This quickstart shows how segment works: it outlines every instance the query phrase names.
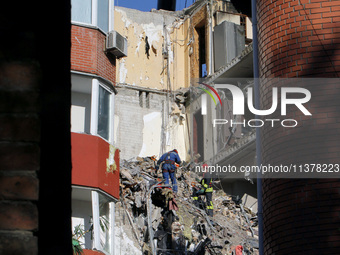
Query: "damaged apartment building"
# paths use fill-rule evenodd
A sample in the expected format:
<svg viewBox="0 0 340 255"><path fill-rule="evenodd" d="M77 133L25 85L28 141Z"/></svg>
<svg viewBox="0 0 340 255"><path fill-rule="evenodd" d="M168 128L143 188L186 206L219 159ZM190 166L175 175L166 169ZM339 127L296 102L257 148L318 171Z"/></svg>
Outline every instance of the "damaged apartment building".
<svg viewBox="0 0 340 255"><path fill-rule="evenodd" d="M229 65L240 65L236 62L248 64L252 46L244 47L251 42L251 23L248 17L237 12L231 2L223 1L198 1L182 11L154 10L147 12L113 6L113 2L97 1L88 2L72 2L72 32L71 67L72 89L71 126L73 171L72 176L72 231L88 254L92 248L112 255L116 249L126 254L138 254L142 248L135 245L135 236L142 243L141 237L133 231L130 235L126 224L121 224L126 216L121 210L128 212L128 218L139 217L139 224L145 212L139 209L148 203L145 199L152 185L160 181L152 172L143 175L140 168L137 172L129 173L129 163L137 157L144 158L151 156L158 158L165 152L176 148L181 159L188 164L183 168L181 197L178 201L182 211L185 201L190 202L190 185L188 181L194 182L199 175L189 175L193 165L199 166L203 163L213 164L228 160L229 154L220 154L233 148L242 137L240 130L232 131L233 137L227 128L222 130L224 136L220 143L213 143L214 135L209 124L210 119L200 115L200 100L195 99L196 94L189 89L204 79L218 79L227 73ZM228 183L221 177L222 189L232 196L239 206L241 198L249 209L249 218L253 217L256 212L255 188L240 175L239 179ZM219 246L226 246L229 251L232 245L240 245L251 225L240 220L234 231L235 239L232 243L227 233L220 238ZM223 206L216 206L221 215L226 215L225 206L230 203L231 197L224 197L223 192L217 198ZM126 203L126 199L131 197L131 191L143 197L142 202L132 206ZM193 245L191 251L198 250L205 239L200 237ZM213 37L224 35L224 44L213 43ZM231 210L239 215L230 215L234 219L245 219L233 206ZM226 48L225 59L218 59L214 56ZM149 232L142 231L144 239L152 239L149 225ZM242 238L235 234L238 228L242 229ZM186 240L192 240L192 234L186 233ZM209 112L214 112L215 108L209 103ZM228 147L223 143L230 135ZM165 216L155 215L157 222ZM251 76L251 64L246 67ZM107 229L101 229L104 220ZM151 243L146 242L154 254ZM217 230L211 226L210 232ZM93 229L93 239L89 230ZM137 223L132 219L132 226ZM191 229L186 226L187 233ZM222 114L222 109L216 109Z"/></svg>
<svg viewBox="0 0 340 255"><path fill-rule="evenodd" d="M209 101L206 115L201 114L201 94L195 89L198 83L213 84L223 83L226 78L253 78L252 57L252 24L250 18L236 10L231 1L212 1L197 1L191 6L180 11L162 10L162 9L145 12L122 7L115 7L115 30L122 43L122 56L116 59L116 88L114 116L114 138L115 146L120 149L121 167L121 208L123 212L119 214L117 234L131 245L119 244L120 252L135 253L139 248L154 254L156 248L150 243L145 247L149 237L151 225L147 226L146 221L151 221L155 232L161 218L159 208L149 204L148 189L159 181L153 174L150 164L150 155L158 158L165 152L176 148L182 160L189 163L183 170L182 179L183 191L177 201L182 209L186 206L188 211L195 211L186 203L191 201L186 182L196 179L187 172L194 171L190 164L198 165L205 163L212 165L236 165L241 163L251 165L255 164L255 131L240 127L231 129L226 125L216 128L211 125L213 118L235 118L230 116L232 101L225 95L222 99L225 104L216 106ZM221 229L227 228L223 224L223 204L232 199L249 210L249 219L257 213L256 186L248 177L242 175L226 178L222 175L218 175L220 186L230 196L226 197L221 193L215 198L222 203L216 207L221 217ZM221 237L219 245L230 251L245 238L237 235L238 242L231 242L226 232L226 237ZM143 213L146 205L153 210L156 214L147 216ZM192 239L189 227L186 231L185 240ZM128 232L126 222L130 222L133 228ZM249 230L250 222L247 228L250 236L255 236ZM238 218L242 221L246 220L241 214ZM217 230L212 227L209 232ZM189 215L199 217L194 213ZM191 251L199 248L195 246Z"/></svg>
<svg viewBox="0 0 340 255"><path fill-rule="evenodd" d="M242 164L254 165L255 161L255 135L254 130L239 127L232 129L225 125L214 128L211 124L213 118L233 119L231 113L232 101L225 95L226 104L216 106L208 100L208 115L201 115L201 101L196 92L190 89L200 82L211 84L223 83L226 78L253 78L252 59L252 24L250 18L236 10L231 1L212 1L197 1L191 6L180 11L154 10L146 12L115 6L115 30L125 39L126 57L117 59L116 87L118 92L115 98L115 144L121 151L121 159L131 159L137 156L143 157L153 155L158 157L167 151L176 148L181 158L188 162L200 155L198 162L223 165L239 165L242 158ZM231 179L221 177L226 192L243 198L252 209L256 212L256 186L247 181L244 174Z"/></svg>

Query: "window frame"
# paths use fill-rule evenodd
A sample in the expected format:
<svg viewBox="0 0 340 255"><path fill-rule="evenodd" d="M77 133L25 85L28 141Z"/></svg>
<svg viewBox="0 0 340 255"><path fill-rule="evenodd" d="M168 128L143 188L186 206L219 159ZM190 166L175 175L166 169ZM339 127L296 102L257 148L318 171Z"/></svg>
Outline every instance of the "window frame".
<svg viewBox="0 0 340 255"><path fill-rule="evenodd" d="M92 81L91 105L91 114L90 133L93 135L99 136L100 137L109 143L112 144L114 143L114 115L113 117L114 109L114 92L107 86L102 82L95 78L93 78ZM109 115L109 138L107 139L98 134L99 106L99 87L103 88L104 89L110 93Z"/></svg>
<svg viewBox="0 0 340 255"><path fill-rule="evenodd" d="M87 249L94 248L102 252L107 255L111 255L115 254L115 244L116 240L115 235L115 207L118 200L102 191L103 190L93 188L74 185L72 185L73 192L72 193L72 203L77 200L78 201L83 201L88 203L88 210L90 214L86 214L87 218L80 217L85 220L92 217L93 231L93 239L88 241L87 245ZM105 239L109 242L109 251L104 249L103 245L101 243L101 238L100 215L100 196L104 197L108 200L109 208L108 214L109 227L107 230L109 235L109 239ZM74 190L79 195L81 192L83 195L82 199L77 198L79 197L74 197ZM72 213L72 220L73 220L74 214L74 210ZM86 248L85 243L81 246ZM73 227L72 230L73 233Z"/></svg>
<svg viewBox="0 0 340 255"><path fill-rule="evenodd" d="M100 194L97 190L92 190L91 193L92 216L93 218L93 248L97 249L105 254L112 255L114 254L115 246L115 233L114 229L115 221L115 202L110 200L109 205L109 223L110 225L108 230L106 231L109 231L109 235L110 251L108 252L104 250L104 248L101 243L100 236L101 231L100 222L100 200L99 198ZM107 197L106 195L102 194L100 195Z"/></svg>

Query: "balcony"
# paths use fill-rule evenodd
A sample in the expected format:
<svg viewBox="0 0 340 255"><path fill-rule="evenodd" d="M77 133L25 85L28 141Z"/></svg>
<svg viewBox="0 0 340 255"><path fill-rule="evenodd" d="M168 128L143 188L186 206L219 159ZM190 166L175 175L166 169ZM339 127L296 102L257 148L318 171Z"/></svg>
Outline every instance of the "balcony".
<svg viewBox="0 0 340 255"><path fill-rule="evenodd" d="M86 134L75 133L71 133L72 157L72 185L88 187L100 190L117 199L119 199L119 150L111 145L106 141L100 137Z"/></svg>

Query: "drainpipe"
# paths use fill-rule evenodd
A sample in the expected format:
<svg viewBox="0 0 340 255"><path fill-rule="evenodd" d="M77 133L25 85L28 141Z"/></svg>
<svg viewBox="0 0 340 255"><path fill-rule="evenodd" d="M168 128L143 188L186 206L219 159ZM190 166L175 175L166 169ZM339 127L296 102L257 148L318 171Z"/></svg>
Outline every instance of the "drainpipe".
<svg viewBox="0 0 340 255"><path fill-rule="evenodd" d="M252 0L252 18L253 40L253 58L254 80L254 84L255 106L256 109L260 109L260 91L259 77L258 54L258 49L257 26L257 21L256 0ZM263 249L263 216L262 193L262 177L261 173L257 173L257 188L258 210L258 226L259 234L258 232L259 240L259 255L263 255L264 250ZM259 167L262 163L261 139L260 127L256 127L256 152L257 164ZM259 116L255 116L256 120Z"/></svg>
<svg viewBox="0 0 340 255"><path fill-rule="evenodd" d="M209 76L213 74L214 73L213 68L213 57L214 59L213 52L213 0L211 0L210 3L210 8L209 13L210 11L209 24L210 28L209 29L209 45L210 43L209 52L209 58L210 56L209 65L209 72L208 74Z"/></svg>

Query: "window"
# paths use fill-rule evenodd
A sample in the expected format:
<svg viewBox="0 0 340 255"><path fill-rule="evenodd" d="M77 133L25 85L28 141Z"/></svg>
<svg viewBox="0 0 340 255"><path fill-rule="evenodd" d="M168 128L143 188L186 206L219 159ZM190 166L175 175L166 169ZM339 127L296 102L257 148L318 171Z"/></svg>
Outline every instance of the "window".
<svg viewBox="0 0 340 255"><path fill-rule="evenodd" d="M108 32L109 30L109 0L98 0L98 27L102 29L103 31Z"/></svg>
<svg viewBox="0 0 340 255"><path fill-rule="evenodd" d="M78 75L72 74L71 78L72 86L71 100L72 104L71 109L71 132L83 133L90 134L91 114L91 107L92 109L91 99L92 81L91 77L84 76L82 75Z"/></svg>
<svg viewBox="0 0 340 255"><path fill-rule="evenodd" d="M71 118L71 132L84 133L94 135L98 135L110 143L113 143L113 124L114 94L108 85L98 80L98 79L83 75L72 74L72 95Z"/></svg>
<svg viewBox="0 0 340 255"><path fill-rule="evenodd" d="M97 190L93 190L77 186L72 186L72 231L74 235L81 243L83 249L95 249L111 255L114 254L114 245L115 237L114 233L115 213L115 203L112 198ZM76 235L77 228L83 231Z"/></svg>
<svg viewBox="0 0 340 255"><path fill-rule="evenodd" d="M114 107L114 95L108 88L105 84L99 82L98 79L92 79L92 96L91 103L92 101L91 116L91 134L100 136L108 141L108 142L113 143L113 119L112 115Z"/></svg>
<svg viewBox="0 0 340 255"><path fill-rule="evenodd" d="M100 193L98 193L99 197L99 208L100 230L100 243L102 250L109 254L113 254L114 246L114 213L115 207L114 209L115 203L106 196Z"/></svg>
<svg viewBox="0 0 340 255"><path fill-rule="evenodd" d="M99 95L98 116L98 135L99 135L107 140L109 140L110 128L110 100L111 96L110 92L109 92L101 86L99 86Z"/></svg>
<svg viewBox="0 0 340 255"><path fill-rule="evenodd" d="M72 0L71 17L72 21L75 21L83 23L91 24L92 20L92 1L90 0Z"/></svg>
<svg viewBox="0 0 340 255"><path fill-rule="evenodd" d="M114 0L71 0L71 6L72 4L71 13L71 18L73 22L91 25L99 28L106 33L111 30L113 30L113 16Z"/></svg>

